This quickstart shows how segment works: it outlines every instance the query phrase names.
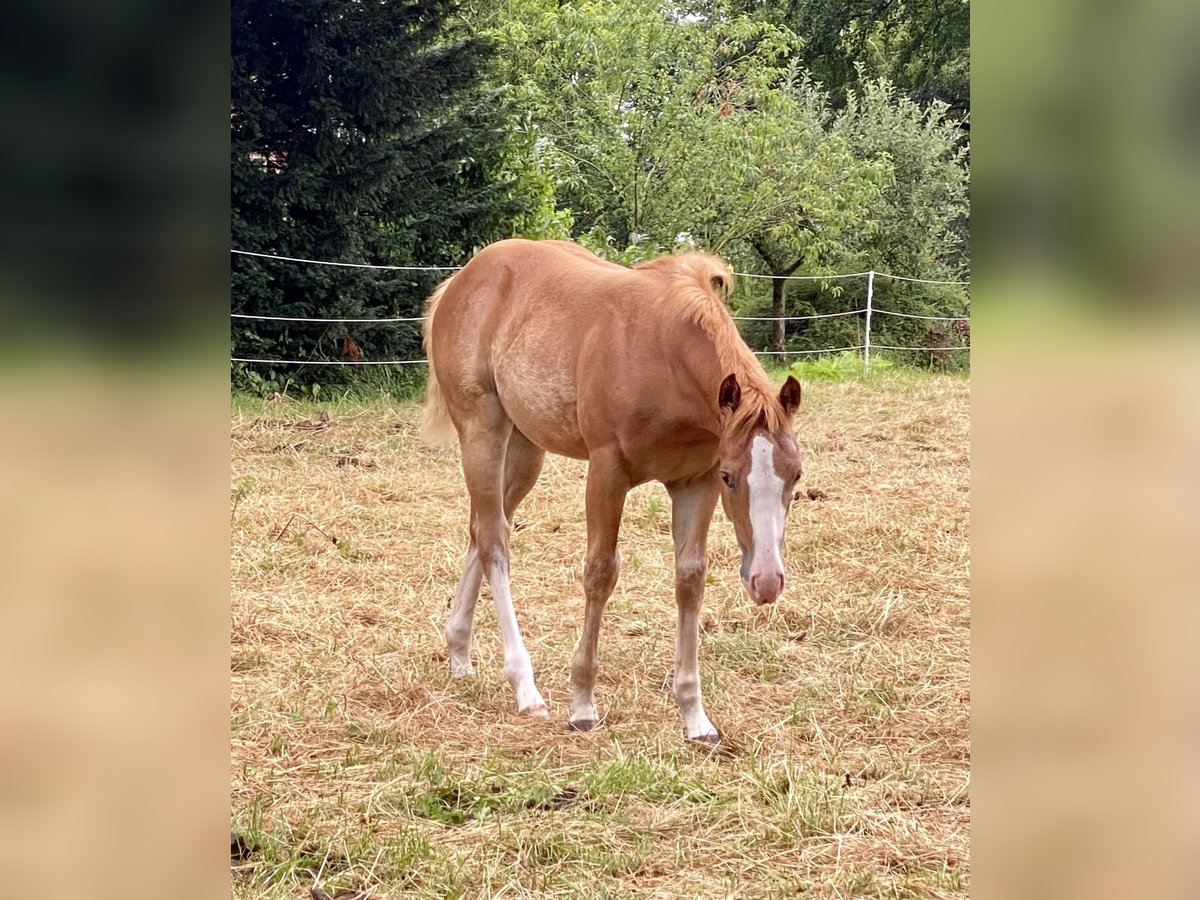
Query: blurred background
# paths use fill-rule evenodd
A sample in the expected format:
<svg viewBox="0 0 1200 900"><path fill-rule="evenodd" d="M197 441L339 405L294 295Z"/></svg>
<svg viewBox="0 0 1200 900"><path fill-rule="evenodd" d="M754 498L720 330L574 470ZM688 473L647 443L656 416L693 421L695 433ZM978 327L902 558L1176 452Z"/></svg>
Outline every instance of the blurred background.
<svg viewBox="0 0 1200 900"><path fill-rule="evenodd" d="M228 657L227 402L228 194L228 10L211 4L8 4L0 17L0 316L0 566L0 861L7 895L27 897L128 896L220 896L229 875L220 845L228 822Z"/></svg>
<svg viewBox="0 0 1200 900"><path fill-rule="evenodd" d="M1178 897L1195 895L1196 800L1197 598L1189 563L1197 541L1200 357L1194 267L1200 245L1199 69L1194 51L1200 15L1194 4L1017 3L978 9L973 21L976 117L973 188L976 340L973 358L973 601L974 877L979 897Z"/></svg>

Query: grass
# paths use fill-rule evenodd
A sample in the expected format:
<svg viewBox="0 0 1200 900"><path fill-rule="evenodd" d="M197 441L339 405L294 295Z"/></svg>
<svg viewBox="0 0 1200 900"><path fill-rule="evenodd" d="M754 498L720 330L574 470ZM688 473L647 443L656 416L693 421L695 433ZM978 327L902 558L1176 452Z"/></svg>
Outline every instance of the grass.
<svg viewBox="0 0 1200 900"><path fill-rule="evenodd" d="M622 530L622 577L605 614L597 691L604 727L587 735L568 732L569 660L582 621L583 463L550 457L538 486L516 515L512 569L518 614L552 718L547 721L518 720L501 669L500 639L485 587L476 625L474 678L451 682L441 632L465 547L467 505L455 449L428 449L416 437L419 408L407 401L337 397L324 401L235 397L232 408L232 829L242 840L233 860L234 897L267 900L305 896L315 883L331 895L385 898L966 897L969 893L968 381L891 369L868 380L807 383L798 429L808 487L825 496L793 505L787 540L788 591L774 608L756 610L740 594L736 541L720 510L713 525L700 661L709 715L727 737L723 753L686 746L669 691L675 638L669 500L660 486L640 486L629 498Z"/></svg>

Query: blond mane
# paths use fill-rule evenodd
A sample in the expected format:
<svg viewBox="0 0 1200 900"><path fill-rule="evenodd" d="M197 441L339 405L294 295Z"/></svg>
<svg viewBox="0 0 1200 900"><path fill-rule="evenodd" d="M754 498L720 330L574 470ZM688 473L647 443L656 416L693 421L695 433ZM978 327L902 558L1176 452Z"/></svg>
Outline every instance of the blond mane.
<svg viewBox="0 0 1200 900"><path fill-rule="evenodd" d="M730 433L746 433L761 426L774 433L791 427L773 387L757 358L741 338L726 303L734 287L733 273L727 263L717 256L700 252L686 252L662 257L635 265L633 269L661 271L675 276L662 301L667 307L676 309L685 319L698 325L713 341L723 377L731 373L736 375L741 389L741 401L726 427Z"/></svg>

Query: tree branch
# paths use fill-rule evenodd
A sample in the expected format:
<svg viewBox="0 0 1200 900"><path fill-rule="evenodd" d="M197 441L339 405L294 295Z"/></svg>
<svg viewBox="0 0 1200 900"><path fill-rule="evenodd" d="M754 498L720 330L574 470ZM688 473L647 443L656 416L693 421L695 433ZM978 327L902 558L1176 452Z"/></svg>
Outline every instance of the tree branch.
<svg viewBox="0 0 1200 900"><path fill-rule="evenodd" d="M760 238L754 237L749 240L753 248L766 264L769 270L771 270L771 274L776 274L774 270L774 265L772 257L764 246Z"/></svg>

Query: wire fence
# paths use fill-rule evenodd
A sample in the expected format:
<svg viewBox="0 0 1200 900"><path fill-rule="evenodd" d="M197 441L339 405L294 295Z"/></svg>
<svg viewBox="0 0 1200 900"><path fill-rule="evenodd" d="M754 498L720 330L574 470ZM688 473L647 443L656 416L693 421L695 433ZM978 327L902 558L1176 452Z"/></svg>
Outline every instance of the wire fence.
<svg viewBox="0 0 1200 900"><path fill-rule="evenodd" d="M865 305L860 308L836 312L794 316L731 316L735 321L754 322L798 322L853 316L864 316L863 338L861 343L838 347L755 351L758 356L795 356L862 351L864 370L869 369L871 349L880 350L921 352L970 352L970 345L926 346L921 347L872 343L871 338L871 321L875 314L914 320L949 322L970 322L970 316L937 316L908 313L880 308L874 302L875 279L880 278L919 284L968 286L970 281L926 279L871 270L862 272L794 275L768 275L734 272L738 278L792 281L827 281L867 278ZM231 254L297 264L391 271L449 272L460 270L462 266L415 266L383 265L312 259L233 249ZM380 317L374 318L278 316L238 313L231 313L231 320L324 324L391 324L424 322L424 317ZM426 364L426 359L365 360L361 359L271 359L231 356L232 363L310 366L400 366Z"/></svg>

